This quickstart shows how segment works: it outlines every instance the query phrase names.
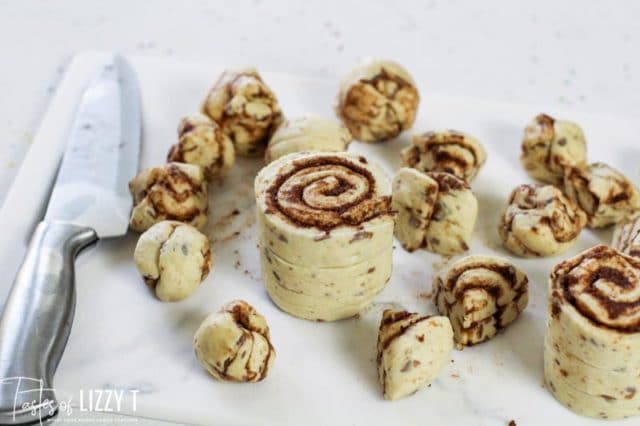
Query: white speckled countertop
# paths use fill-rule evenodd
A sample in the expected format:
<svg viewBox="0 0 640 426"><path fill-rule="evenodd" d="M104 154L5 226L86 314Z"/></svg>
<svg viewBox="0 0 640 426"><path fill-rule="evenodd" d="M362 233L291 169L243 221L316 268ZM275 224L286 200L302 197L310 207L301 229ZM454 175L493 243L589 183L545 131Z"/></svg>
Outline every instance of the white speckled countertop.
<svg viewBox="0 0 640 426"><path fill-rule="evenodd" d="M63 2L0 0L0 50L4 58L0 77L0 204L8 189L69 60L74 53L89 49L113 50L194 61L232 64L252 64L261 69L336 79L364 56L395 58L435 92L459 96L567 107L613 115L634 116L640 115L640 54L640 2L631 0L614 2L537 0L524 2L455 0L385 1L347 1L332 0L296 2L256 0L214 1L157 1L153 2L114 0L107 2L70 0Z"/></svg>

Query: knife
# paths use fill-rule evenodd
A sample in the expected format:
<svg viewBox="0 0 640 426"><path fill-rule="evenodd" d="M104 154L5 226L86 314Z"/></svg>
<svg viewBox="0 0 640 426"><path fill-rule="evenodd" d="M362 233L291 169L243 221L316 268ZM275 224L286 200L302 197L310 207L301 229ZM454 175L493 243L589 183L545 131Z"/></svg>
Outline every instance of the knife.
<svg viewBox="0 0 640 426"><path fill-rule="evenodd" d="M53 388L52 379L67 342L75 310L74 260L80 251L102 239L124 235L127 231L131 200L128 190L128 180L137 173L141 134L141 113L138 87L134 71L121 55L113 55L94 76L83 93L70 132L69 141L58 172L43 221L39 223L32 237L22 264L17 274L0 318L0 424L21 424L39 422L55 415L58 407Z"/></svg>

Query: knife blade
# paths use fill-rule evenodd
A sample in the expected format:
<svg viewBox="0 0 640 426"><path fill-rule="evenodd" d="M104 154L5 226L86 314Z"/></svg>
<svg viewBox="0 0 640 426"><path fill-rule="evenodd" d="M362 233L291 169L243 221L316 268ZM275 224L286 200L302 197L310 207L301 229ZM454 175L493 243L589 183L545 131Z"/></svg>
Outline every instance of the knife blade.
<svg viewBox="0 0 640 426"><path fill-rule="evenodd" d="M74 260L80 251L102 238L115 237L126 233L131 201L127 191L127 182L137 171L141 134L140 99L134 72L123 56L114 55L100 69L88 85L80 100L75 118L70 130L68 145L63 157L44 218L35 231L4 307L0 321L0 424L22 424L40 422L56 414L58 406L53 388L53 376L64 351L73 319L75 308Z"/></svg>
<svg viewBox="0 0 640 426"><path fill-rule="evenodd" d="M83 94L78 107L78 112L71 129L68 146L62 161L45 216L45 221L61 220L93 228L101 238L123 235L126 231L131 203L127 183L136 173L138 166L141 126L139 96L134 72L123 57L116 55L113 60L106 63L93 79Z"/></svg>

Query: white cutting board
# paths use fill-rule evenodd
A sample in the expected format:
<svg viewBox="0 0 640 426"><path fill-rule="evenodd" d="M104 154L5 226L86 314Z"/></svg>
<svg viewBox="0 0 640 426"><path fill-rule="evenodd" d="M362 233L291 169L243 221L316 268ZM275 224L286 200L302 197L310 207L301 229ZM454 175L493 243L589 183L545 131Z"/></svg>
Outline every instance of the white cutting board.
<svg viewBox="0 0 640 426"><path fill-rule="evenodd" d="M379 317L383 308L394 305L421 312L436 313L429 295L435 270L444 266L442 257L422 251L408 254L396 243L393 274L389 285L361 317L333 323L318 323L296 319L276 309L261 285L255 234L253 179L262 161L241 159L223 185L213 184L210 190L211 221L207 231L214 241L214 267L209 277L191 297L179 303L162 303L154 298L137 273L131 258L137 235L102 242L80 258L77 268L78 303L74 326L54 384L60 396L78 406L81 389L86 397L90 389L139 390L135 412L130 397L123 403L122 412L141 416L200 424L256 425L260 424L323 425L455 424L503 425L513 418L519 425L564 424L601 424L575 415L556 402L542 385L542 353L548 273L556 262L600 242L609 242L610 231L585 231L572 251L555 258L530 260L512 259L530 275L530 306L507 331L486 343L451 354L453 359L431 387L398 402L383 401L376 377L375 350ZM530 181L518 161L524 124L541 111L579 122L587 135L590 161L604 161L624 171L635 183L640 183L638 129L630 120L519 105L435 96L429 82L416 75L423 99L414 131L453 127L476 135L486 146L489 159L472 186L481 207L470 252L510 256L500 246L496 228L503 204L513 186ZM86 53L74 58L0 214L3 235L0 246L1 270L0 297L3 301L33 226L41 217L79 95L93 71L105 58L104 54ZM268 319L278 357L266 381L256 384L217 383L197 363L191 344L193 333L206 315L233 299L246 299ZM181 116L196 111L203 96L225 65L183 64L167 60L131 57L141 85L144 122L141 168L163 163L169 146L176 141L176 126ZM263 76L279 98L284 113L292 117L309 111L331 117L337 82L264 72ZM381 163L390 176L399 165L399 150L408 143L408 133L387 144L366 145L355 141L350 149ZM638 425L638 418L615 424Z"/></svg>

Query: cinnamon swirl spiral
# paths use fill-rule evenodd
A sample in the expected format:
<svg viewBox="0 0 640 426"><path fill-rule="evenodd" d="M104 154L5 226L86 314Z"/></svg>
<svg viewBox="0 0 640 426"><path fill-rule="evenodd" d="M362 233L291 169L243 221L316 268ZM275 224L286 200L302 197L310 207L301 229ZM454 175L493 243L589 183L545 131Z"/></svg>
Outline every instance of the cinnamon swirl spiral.
<svg viewBox="0 0 640 426"><path fill-rule="evenodd" d="M549 389L560 402L580 414L604 418L617 418L640 414L640 395L636 395L636 389L640 389L640 260L625 255L605 245L598 245L570 259L560 263L553 269L550 280L549 305L545 343L545 380Z"/></svg>
<svg viewBox="0 0 640 426"><path fill-rule="evenodd" d="M360 156L346 153L318 153L292 154L282 157L261 170L255 181L263 278L270 296L279 307L293 315L309 319L333 320L354 315L382 289L390 277L394 216L391 208L390 185L380 168Z"/></svg>
<svg viewBox="0 0 640 426"><path fill-rule="evenodd" d="M525 257L534 257L551 256L565 251L573 245L586 224L587 219L585 214L573 201L566 198L559 189L551 185L524 184L517 187L512 192L498 228L499 233L505 247L517 255Z"/></svg>
<svg viewBox="0 0 640 426"><path fill-rule="evenodd" d="M461 346L478 344L491 338L516 319L528 304L528 279L525 273L504 258L481 255L472 255L455 262L443 277L437 277L435 300L439 312L449 317L452 325L456 342Z"/></svg>
<svg viewBox="0 0 640 426"><path fill-rule="evenodd" d="M486 153L480 142L473 136L453 130L432 131L412 137L412 145L404 149L401 154L403 165L414 168L423 172L445 172L453 175L468 182L472 181L486 161Z"/></svg>

